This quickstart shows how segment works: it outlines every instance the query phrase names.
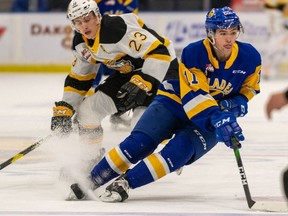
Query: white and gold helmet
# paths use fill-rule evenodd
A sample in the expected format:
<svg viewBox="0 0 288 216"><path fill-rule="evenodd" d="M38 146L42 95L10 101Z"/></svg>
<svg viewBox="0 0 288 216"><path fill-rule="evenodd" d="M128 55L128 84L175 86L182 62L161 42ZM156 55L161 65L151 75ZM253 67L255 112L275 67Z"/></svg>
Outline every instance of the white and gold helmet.
<svg viewBox="0 0 288 216"><path fill-rule="evenodd" d="M99 17L101 16L99 10L97 3L96 4L95 0L73 0L69 3L67 13L67 18L71 21L72 27L74 27L73 20L77 18L87 14L87 15L91 12L92 12L96 15L95 16Z"/></svg>

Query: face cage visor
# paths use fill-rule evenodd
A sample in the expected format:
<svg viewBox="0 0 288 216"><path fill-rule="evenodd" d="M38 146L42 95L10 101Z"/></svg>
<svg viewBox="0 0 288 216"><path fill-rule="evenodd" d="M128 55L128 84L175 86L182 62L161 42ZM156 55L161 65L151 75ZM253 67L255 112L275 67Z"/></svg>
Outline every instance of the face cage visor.
<svg viewBox="0 0 288 216"><path fill-rule="evenodd" d="M226 29L235 27L231 25L233 24L232 22L230 26L226 27L225 25L225 27L221 26L217 26L217 28L211 29L206 28L207 37L212 37L212 35L214 39L215 34L217 29ZM241 23L237 26L238 28L238 34L236 38L238 38L241 33L244 34L244 29Z"/></svg>
<svg viewBox="0 0 288 216"><path fill-rule="evenodd" d="M82 21L81 22L89 21L88 18L88 17L90 14L92 12L99 23L100 23L101 16L99 12L99 11L98 9L96 13L98 14L95 14L94 10L91 10L85 14L82 15L77 17L72 20L70 20L70 24L73 30L77 31L78 32L80 31L77 29L77 25L74 20L80 17L82 18Z"/></svg>

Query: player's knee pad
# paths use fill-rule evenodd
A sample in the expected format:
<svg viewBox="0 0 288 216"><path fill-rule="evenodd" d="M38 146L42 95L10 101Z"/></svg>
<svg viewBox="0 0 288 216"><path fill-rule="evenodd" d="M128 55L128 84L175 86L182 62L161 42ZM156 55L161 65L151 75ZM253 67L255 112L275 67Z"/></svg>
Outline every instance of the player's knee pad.
<svg viewBox="0 0 288 216"><path fill-rule="evenodd" d="M195 152L195 150L191 141L190 137L186 133L182 133L180 134L176 134L164 147L161 151L161 153L162 157L166 160L170 170L172 172L181 167L185 165L193 156Z"/></svg>
<svg viewBox="0 0 288 216"><path fill-rule="evenodd" d="M120 148L124 155L128 158L130 162L134 164L138 162L140 160L146 157L152 153L154 152L158 145L154 140L147 135L143 133L139 132L132 132L130 136L129 136L120 144Z"/></svg>
<svg viewBox="0 0 288 216"><path fill-rule="evenodd" d="M80 124L83 125L100 125L103 119L107 116L117 112L116 106L115 106L114 102L111 97L100 91L97 91L96 93L86 98L81 104L78 110L78 119Z"/></svg>

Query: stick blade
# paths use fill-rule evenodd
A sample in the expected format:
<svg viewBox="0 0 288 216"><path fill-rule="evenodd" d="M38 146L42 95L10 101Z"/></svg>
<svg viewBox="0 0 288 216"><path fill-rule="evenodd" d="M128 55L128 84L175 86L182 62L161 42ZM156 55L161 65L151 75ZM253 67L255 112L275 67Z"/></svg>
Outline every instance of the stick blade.
<svg viewBox="0 0 288 216"><path fill-rule="evenodd" d="M258 201L250 208L253 210L257 211L274 212L288 212L288 203L286 202L267 201L263 202L258 202Z"/></svg>

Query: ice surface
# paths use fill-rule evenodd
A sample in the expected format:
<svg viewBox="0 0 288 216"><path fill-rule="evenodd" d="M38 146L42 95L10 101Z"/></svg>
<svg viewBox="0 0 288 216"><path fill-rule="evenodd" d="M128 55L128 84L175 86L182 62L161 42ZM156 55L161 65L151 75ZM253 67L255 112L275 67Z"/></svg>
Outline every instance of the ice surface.
<svg viewBox="0 0 288 216"><path fill-rule="evenodd" d="M236 162L232 150L228 149L224 144L220 143L206 156L194 164L185 167L180 177L173 173L158 181L147 186L130 191L130 196L126 203L104 203L100 201L84 201L68 202L63 200L63 194L67 188L59 184L58 177L59 168L62 163L70 162L72 166L75 158L84 158L83 154L79 156L79 142L76 136L66 141L53 138L19 160L0 171L0 215L59 215L63 216L70 215L185 215L199 216L216 215L287 215L288 213L276 213L254 212L248 209ZM264 80L261 84L261 93L250 102L248 115L239 121L242 126L246 139L243 143L240 151L247 176L251 194L254 200L267 201L285 202L282 186L281 177L282 172L288 165L288 108L275 112L272 121L268 121L264 114L264 106L270 93L285 89L288 85L288 80ZM61 99L65 74L0 74L0 90L1 94L0 119L0 164L40 139L50 134L50 121L53 103ZM108 149L122 141L128 134L130 130L112 130L108 117L103 121L104 133L104 145ZM85 155L92 157L86 151Z"/></svg>

